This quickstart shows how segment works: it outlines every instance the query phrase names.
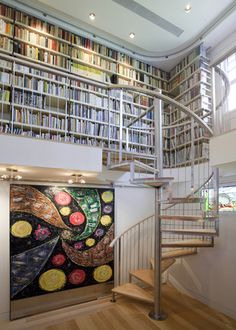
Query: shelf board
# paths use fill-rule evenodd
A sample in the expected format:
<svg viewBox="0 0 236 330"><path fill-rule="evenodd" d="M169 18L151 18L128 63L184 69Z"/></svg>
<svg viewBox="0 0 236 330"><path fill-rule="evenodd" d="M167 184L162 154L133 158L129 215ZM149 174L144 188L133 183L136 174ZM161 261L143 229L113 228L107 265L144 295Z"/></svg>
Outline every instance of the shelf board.
<svg viewBox="0 0 236 330"><path fill-rule="evenodd" d="M59 112L47 109L33 107L28 105L24 105L16 103L12 103L12 106L15 108L25 109L37 112L41 112L43 113L55 115L55 116L66 117L68 116L68 114L58 111Z"/></svg>
<svg viewBox="0 0 236 330"><path fill-rule="evenodd" d="M68 69L61 67L62 66L52 64L42 61L32 58L28 57L25 55L24 55L14 52L13 55L20 58L24 59L28 59L26 60L31 62L38 63L39 63L49 67L50 69L53 68L61 70L65 72L70 73L69 71L69 67ZM42 69L43 71L43 68Z"/></svg>
<svg viewBox="0 0 236 330"><path fill-rule="evenodd" d="M53 54L70 59L70 56L67 54L62 53L49 48L26 40L16 37L14 37L14 40L16 40L20 42L22 42L30 46L41 49Z"/></svg>
<svg viewBox="0 0 236 330"><path fill-rule="evenodd" d="M43 36L47 37L51 39L54 39L59 41L70 45L71 43L71 42L61 38L53 35L50 33L45 32L36 28L30 26L16 20L15 23L17 25L21 27L23 27L27 29L28 30L30 30L37 33L38 34L45 35Z"/></svg>
<svg viewBox="0 0 236 330"><path fill-rule="evenodd" d="M43 126L35 124L23 123L15 121L13 121L13 126L17 126L26 127L31 129L33 128L38 130L39 131L54 131L54 132L66 134L65 129L61 129L50 127Z"/></svg>
<svg viewBox="0 0 236 330"><path fill-rule="evenodd" d="M14 73L16 73L22 76L28 76L30 77L40 79L38 80L48 81L52 83L59 84L57 85L62 85L67 87L71 86L68 83L57 80L52 79L50 78L35 74L32 73L19 70L14 70Z"/></svg>
<svg viewBox="0 0 236 330"><path fill-rule="evenodd" d="M65 101L68 99L64 96L62 96L48 93L44 92L29 88L14 84L13 87L15 89L17 89L21 91L24 91L37 94L41 96L41 95L46 96L47 96L63 100L64 101Z"/></svg>
<svg viewBox="0 0 236 330"><path fill-rule="evenodd" d="M2 20L7 21L13 23L14 21L14 19L6 16L0 15L0 19L4 19Z"/></svg>
<svg viewBox="0 0 236 330"><path fill-rule="evenodd" d="M6 33L2 31L0 31L0 35L6 37L10 39L13 39L13 35Z"/></svg>

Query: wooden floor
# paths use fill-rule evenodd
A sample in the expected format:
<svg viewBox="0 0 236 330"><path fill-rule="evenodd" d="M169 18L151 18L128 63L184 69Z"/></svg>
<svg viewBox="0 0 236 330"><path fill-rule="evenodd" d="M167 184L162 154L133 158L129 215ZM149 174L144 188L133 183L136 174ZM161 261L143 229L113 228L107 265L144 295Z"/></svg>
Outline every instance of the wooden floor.
<svg viewBox="0 0 236 330"><path fill-rule="evenodd" d="M180 293L168 285L163 285L163 310L169 315L166 321L154 321L147 316L152 307L150 304L136 302L128 298L120 297L115 304L106 299L97 300L96 304L90 302L79 306L75 306L23 319L10 322L0 322L0 330L16 329L19 330L23 329L32 330L111 330L115 329L120 330L144 330L148 329L175 330L189 330L194 329L211 330L236 329L236 321L187 296Z"/></svg>

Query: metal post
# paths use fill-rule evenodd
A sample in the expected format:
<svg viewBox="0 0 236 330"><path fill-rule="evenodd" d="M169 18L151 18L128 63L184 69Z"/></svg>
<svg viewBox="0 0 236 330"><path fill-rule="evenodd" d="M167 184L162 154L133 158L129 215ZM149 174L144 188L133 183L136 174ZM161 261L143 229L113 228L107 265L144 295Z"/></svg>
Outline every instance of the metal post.
<svg viewBox="0 0 236 330"><path fill-rule="evenodd" d="M123 89L121 89L120 92L120 107L119 111L120 109L119 124L119 131L120 129L119 134L119 163L122 162L122 146L123 140L122 142L123 138Z"/></svg>
<svg viewBox="0 0 236 330"><path fill-rule="evenodd" d="M108 149L107 162L107 166L110 166L111 164L111 140L110 142L111 138L111 113L110 108L111 96L111 92L112 91L108 90Z"/></svg>
<svg viewBox="0 0 236 330"><path fill-rule="evenodd" d="M155 191L155 240L154 261L154 310L149 313L149 315L152 319L159 320L164 320L168 317L162 312L161 311L161 229L160 208L160 189L162 188L156 188Z"/></svg>
<svg viewBox="0 0 236 330"><path fill-rule="evenodd" d="M215 222L215 227L217 235L219 235L219 168L214 168L213 171L214 172L213 176L213 180L214 198L214 213L216 214L217 220Z"/></svg>
<svg viewBox="0 0 236 330"><path fill-rule="evenodd" d="M129 151L129 129L130 128L126 127L126 151Z"/></svg>
<svg viewBox="0 0 236 330"><path fill-rule="evenodd" d="M159 176L162 176L163 164L163 146L162 127L162 101L156 98L154 100L154 124L155 144L155 169L159 169Z"/></svg>
<svg viewBox="0 0 236 330"><path fill-rule="evenodd" d="M191 128L190 132L191 144L190 161L191 159L191 192L190 192L192 196L194 193L194 168L195 152L195 148L194 141L195 137L194 126L194 120L195 119L191 118Z"/></svg>
<svg viewBox="0 0 236 330"><path fill-rule="evenodd" d="M160 204L161 196L161 188L155 188L155 232L154 257L154 310L149 313L149 316L153 319L158 320L162 320L166 319L166 315L161 312L161 218L160 220L161 210ZM163 176L163 149L162 126L162 107L163 105L161 100L154 98L154 109L155 149L155 158L156 164L155 168L159 169L159 176Z"/></svg>

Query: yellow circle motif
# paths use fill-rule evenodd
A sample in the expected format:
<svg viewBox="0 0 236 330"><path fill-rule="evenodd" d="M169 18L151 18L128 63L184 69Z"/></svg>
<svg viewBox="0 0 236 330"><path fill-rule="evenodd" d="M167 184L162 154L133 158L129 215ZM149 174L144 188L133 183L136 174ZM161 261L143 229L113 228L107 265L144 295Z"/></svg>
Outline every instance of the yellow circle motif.
<svg viewBox="0 0 236 330"><path fill-rule="evenodd" d="M95 243L95 239L91 238L88 238L85 243L86 245L90 247L94 245Z"/></svg>
<svg viewBox="0 0 236 330"><path fill-rule="evenodd" d="M66 282L66 277L63 271L61 270L56 269L52 269L45 272L40 276L39 280L39 284L40 288L46 291L51 292L59 290L63 288Z"/></svg>
<svg viewBox="0 0 236 330"><path fill-rule="evenodd" d="M110 191L106 191L104 192L103 192L101 196L102 200L106 203L112 202L113 200L113 193Z"/></svg>
<svg viewBox="0 0 236 330"><path fill-rule="evenodd" d="M101 217L100 221L103 226L107 226L111 224L112 223L112 219L109 215L105 215Z"/></svg>
<svg viewBox="0 0 236 330"><path fill-rule="evenodd" d="M26 221L22 220L21 220L14 223L11 228L11 234L16 237L23 238L28 237L31 233L32 231L32 227L30 223Z"/></svg>
<svg viewBox="0 0 236 330"><path fill-rule="evenodd" d="M94 279L98 282L105 282L109 280L111 278L112 274L112 270L110 266L106 265L104 265L97 267L94 271L94 275L93 273Z"/></svg>
<svg viewBox="0 0 236 330"><path fill-rule="evenodd" d="M68 216L71 212L71 209L68 207L63 207L60 209L60 213L64 216Z"/></svg>

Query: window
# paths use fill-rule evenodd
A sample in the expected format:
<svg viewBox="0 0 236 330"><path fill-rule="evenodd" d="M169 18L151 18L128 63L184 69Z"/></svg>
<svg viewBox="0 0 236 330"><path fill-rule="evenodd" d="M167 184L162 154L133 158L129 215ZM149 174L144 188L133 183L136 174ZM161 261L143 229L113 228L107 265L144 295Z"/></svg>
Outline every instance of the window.
<svg viewBox="0 0 236 330"><path fill-rule="evenodd" d="M219 210L222 211L236 211L236 186L232 186L230 187L221 187L219 190Z"/></svg>
<svg viewBox="0 0 236 330"><path fill-rule="evenodd" d="M229 111L236 110L236 100L235 96L236 92L236 52L228 57L217 66L226 74L226 75L229 81L230 86L230 90L228 98L228 109Z"/></svg>
<svg viewBox="0 0 236 330"><path fill-rule="evenodd" d="M219 190L219 211L230 211L228 212L236 211L236 186L229 186L225 187L220 187ZM207 200L207 204L206 211L210 211L213 207L214 199L214 193L213 189L209 189L209 197L207 196L207 192L205 192L205 196L204 197L209 200Z"/></svg>

